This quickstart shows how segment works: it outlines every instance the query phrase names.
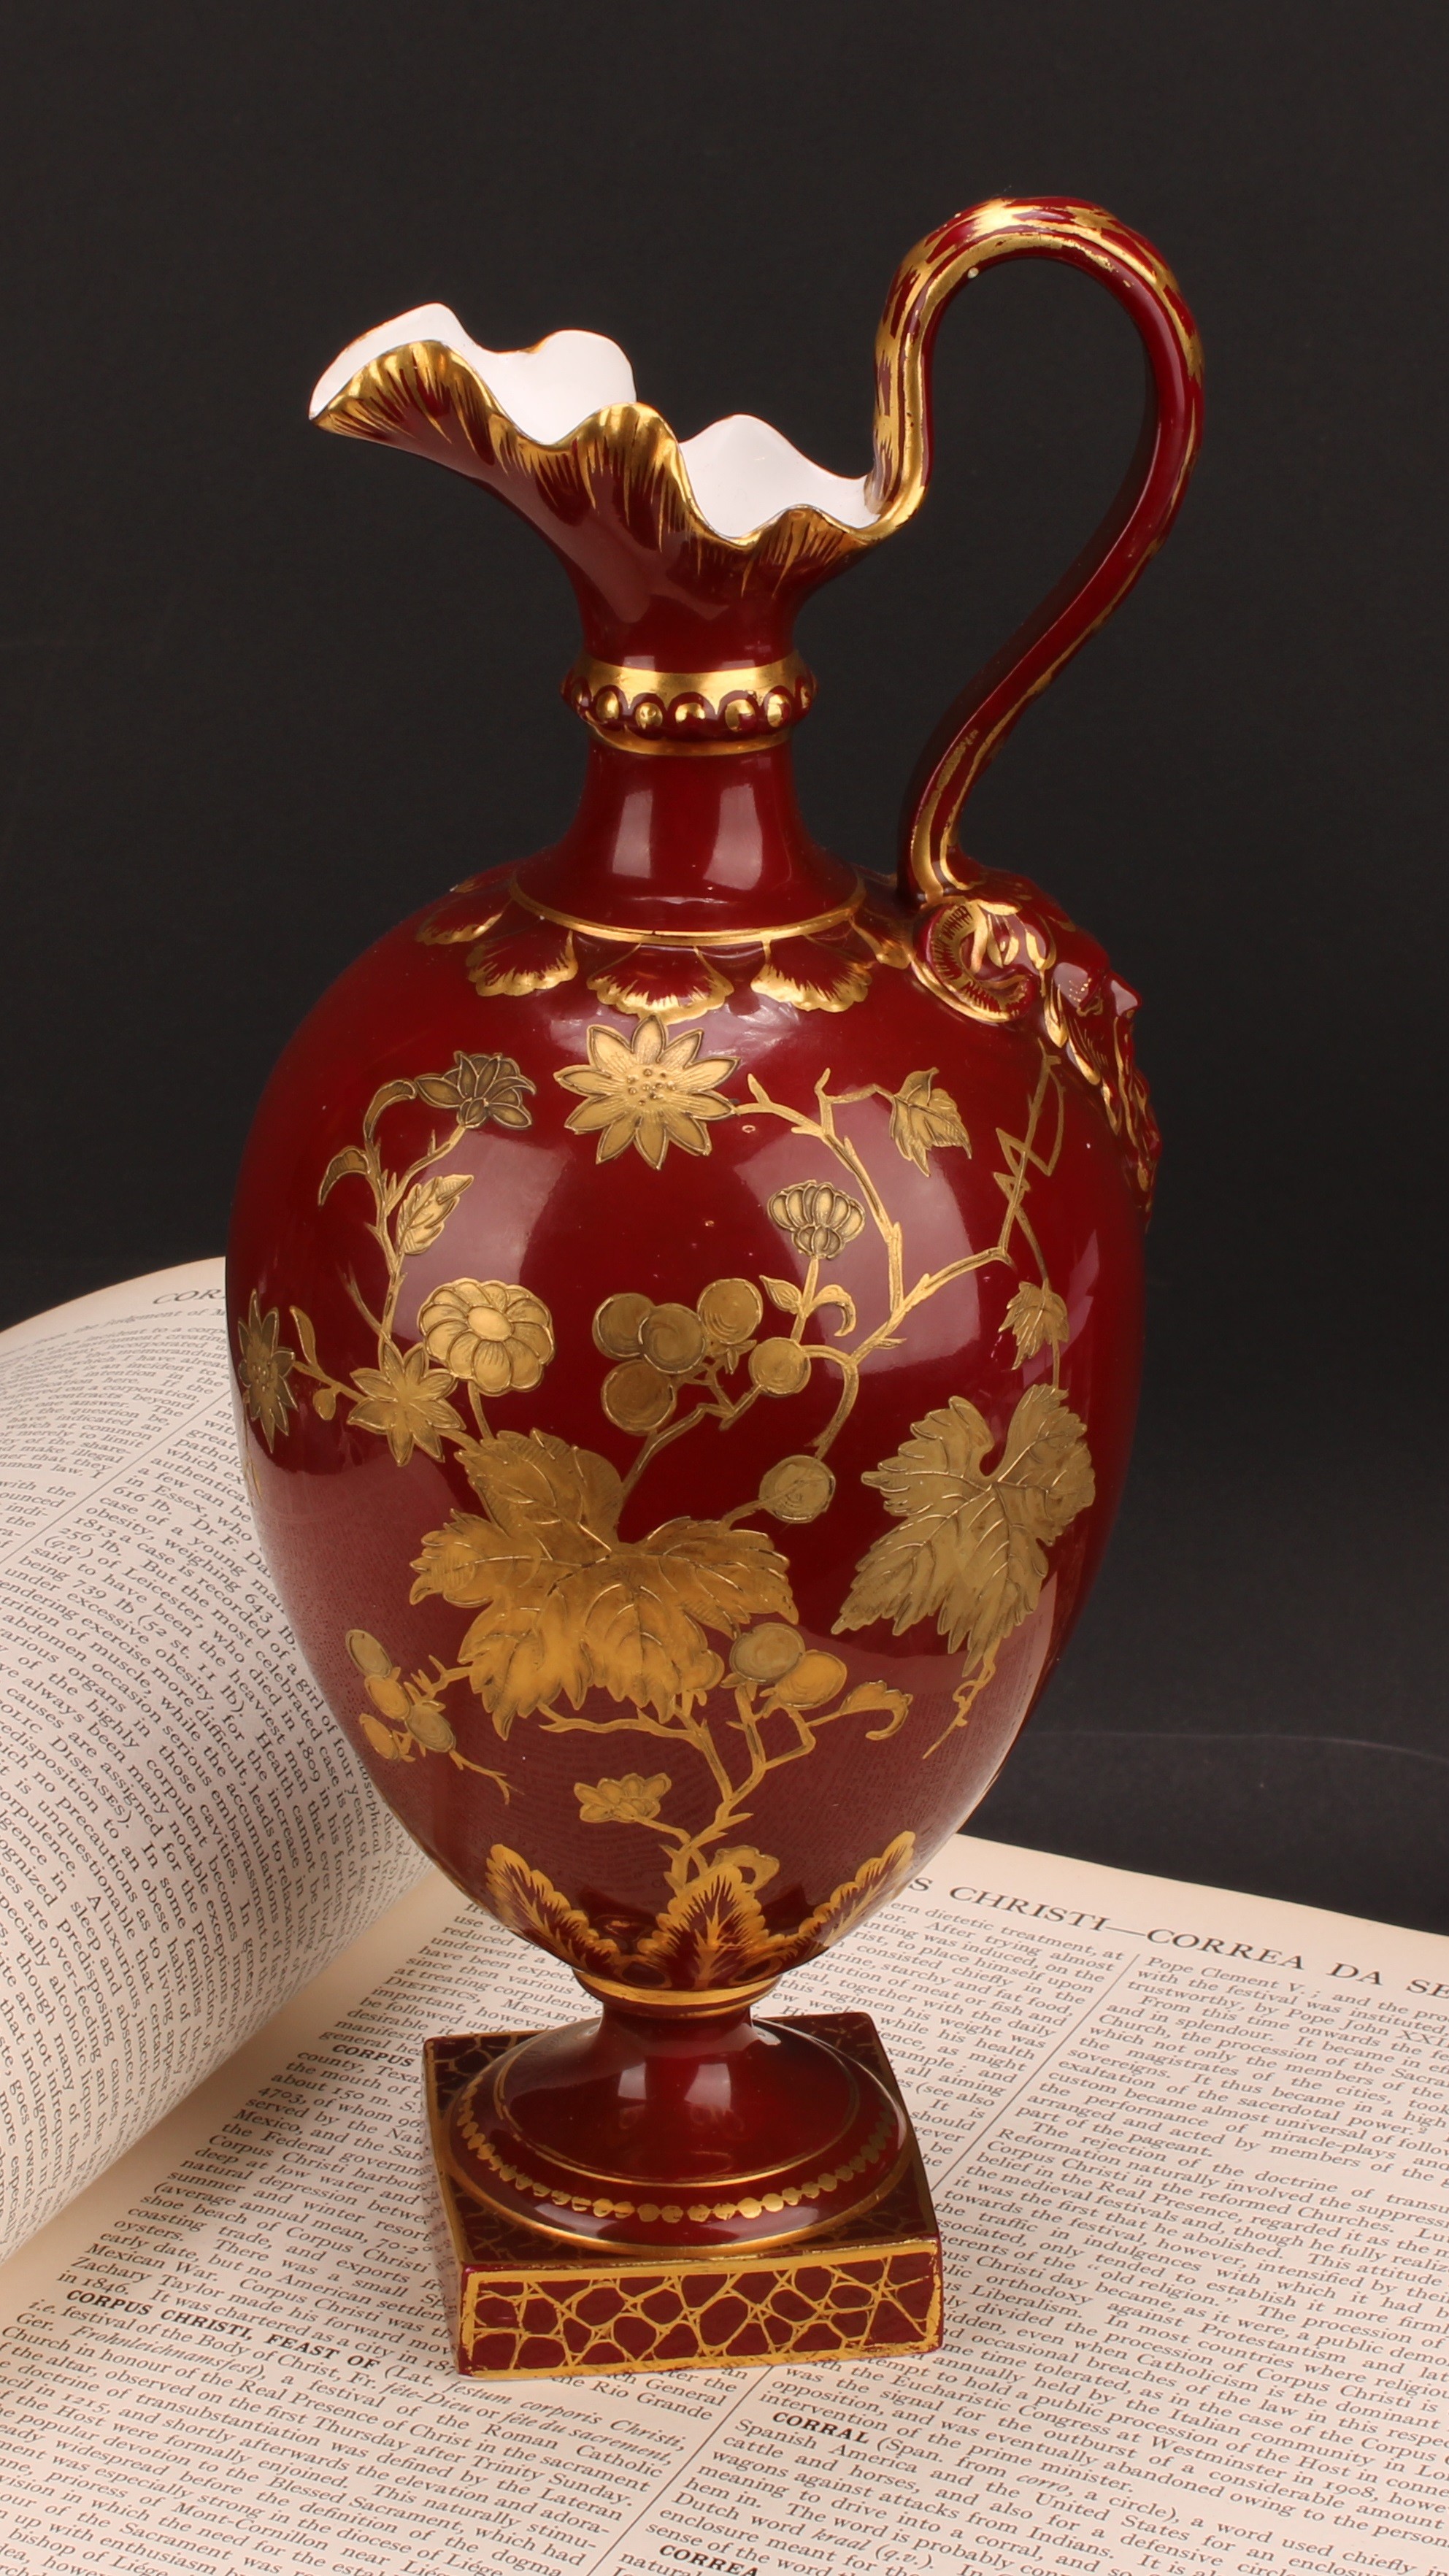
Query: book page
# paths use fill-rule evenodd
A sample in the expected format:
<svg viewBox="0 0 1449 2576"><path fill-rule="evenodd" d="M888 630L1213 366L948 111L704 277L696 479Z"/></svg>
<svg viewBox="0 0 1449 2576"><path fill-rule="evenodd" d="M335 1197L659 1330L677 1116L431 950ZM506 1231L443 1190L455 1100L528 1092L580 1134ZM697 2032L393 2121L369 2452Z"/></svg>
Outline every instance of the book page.
<svg viewBox="0 0 1449 2576"><path fill-rule="evenodd" d="M22 2241L247 2037L422 1872L421 1857L380 1805L306 1672L257 1550L232 1421L221 1262L190 1264L90 1296L0 1334L0 2255Z"/></svg>
<svg viewBox="0 0 1449 2576"><path fill-rule="evenodd" d="M940 2354L888 2361L533 2382L462 2382L453 2374L427 2240L419 2046L428 2032L562 2020L579 2000L565 1972L475 1913L454 1922L82 2257L0 2339L0 2568L34 2576L244 2576L356 2570L380 2576L940 2576L1448 2576L1449 1941L957 1837L895 1904L780 1991L781 2009L873 2011L915 2113L946 2239L947 2332Z"/></svg>

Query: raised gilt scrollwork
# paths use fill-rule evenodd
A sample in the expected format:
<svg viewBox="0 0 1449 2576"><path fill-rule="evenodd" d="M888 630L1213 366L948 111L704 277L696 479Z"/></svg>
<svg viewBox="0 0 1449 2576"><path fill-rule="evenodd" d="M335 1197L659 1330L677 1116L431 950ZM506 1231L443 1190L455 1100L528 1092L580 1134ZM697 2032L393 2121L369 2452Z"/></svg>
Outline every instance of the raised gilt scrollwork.
<svg viewBox="0 0 1449 2576"><path fill-rule="evenodd" d="M1144 1079L1136 1065L1132 1032L1139 996L1113 972L1104 950L1026 879L980 870L968 877L961 891L923 913L912 964L923 982L961 1014L991 1026L1033 1020L1039 1031L1099 1095L1108 1123L1121 1142L1128 1172L1145 1213L1150 1211L1161 1140Z"/></svg>

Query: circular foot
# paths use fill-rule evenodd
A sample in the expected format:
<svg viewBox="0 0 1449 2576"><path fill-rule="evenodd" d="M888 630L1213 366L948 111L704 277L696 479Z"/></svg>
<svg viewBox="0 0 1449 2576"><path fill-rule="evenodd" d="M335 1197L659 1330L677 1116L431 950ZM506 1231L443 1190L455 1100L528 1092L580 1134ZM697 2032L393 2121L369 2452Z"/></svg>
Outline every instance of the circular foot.
<svg viewBox="0 0 1449 2576"><path fill-rule="evenodd" d="M767 2243L825 2228L869 2205L895 2177L909 2136L899 2106L872 2075L817 2036L737 2010L688 2017L609 2006L600 2019L533 2036L502 2055L457 2097L448 2116L445 2153L456 2178L477 2197L552 2234L643 2248Z"/></svg>

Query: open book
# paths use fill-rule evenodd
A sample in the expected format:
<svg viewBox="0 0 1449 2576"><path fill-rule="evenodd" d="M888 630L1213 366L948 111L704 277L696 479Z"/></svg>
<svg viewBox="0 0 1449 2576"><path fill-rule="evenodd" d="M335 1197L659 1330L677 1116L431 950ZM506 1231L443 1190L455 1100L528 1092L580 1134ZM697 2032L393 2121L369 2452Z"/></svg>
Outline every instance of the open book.
<svg viewBox="0 0 1449 2576"><path fill-rule="evenodd" d="M305 2569L396 2576L940 2576L1449 2576L1449 1940L957 1837L893 1906L787 1984L787 2010L870 2009L905 2085L937 2196L948 2262L945 2350L909 2360L512 2383L455 2378L429 2249L418 2049L427 2033L566 2019L579 2001L566 1972L428 1880L372 1929L374 1988L338 2020L291 2005L290 2057L188 2154L155 2148L152 2188L76 2244L0 2336L0 2569L32 2576L288 2576ZM196 1379L154 1436L171 1460L154 1505L202 1534L232 1515L214 1586L219 1612L245 1593L256 1652L234 1702L226 1644L192 1582L189 1673L206 1768L164 1792L177 1724L144 1704L147 1647L136 1641L124 1717L104 1620L143 1642L142 1586L117 1576L114 1602L93 1587L110 1561L155 1570L167 1553L102 1508L123 1487L150 1513L132 1411L84 1471L42 1462L16 1516L5 1634L43 1751L20 1796L23 1870L0 1833L8 2116L38 2175L55 2134L79 2133L74 2155L29 2189L20 2225L34 2224L281 1996L414 1870L330 1734L253 1560L218 1385L220 1342L205 1268L76 1306L0 1342L0 1370L28 1354L71 1379L125 1389L131 1348L170 1387L186 1350ZM98 1950L69 1934L46 1816L63 1817L70 1765L99 1809ZM125 1842L102 1793L122 1723L157 1767L154 1800ZM268 1924L243 2001L220 1884ZM137 1897L190 1908L188 1934L136 1908L129 1951L116 1891L134 1848ZM142 2037L129 2028L136 1959L152 1962ZM171 1346L145 1300L199 1292L177 1309ZM109 2014L120 2037L115 2082L97 2082ZM70 1592L41 1528L69 1530ZM20 1654L29 1597L43 1654ZM63 1609L77 1645L44 1642Z"/></svg>
<svg viewBox="0 0 1449 2576"><path fill-rule="evenodd" d="M423 1872L423 1858L378 1802L302 1665L256 1545L233 1432L221 1262L207 1260L83 1298L0 1334L0 2258L9 2253L238 2045Z"/></svg>

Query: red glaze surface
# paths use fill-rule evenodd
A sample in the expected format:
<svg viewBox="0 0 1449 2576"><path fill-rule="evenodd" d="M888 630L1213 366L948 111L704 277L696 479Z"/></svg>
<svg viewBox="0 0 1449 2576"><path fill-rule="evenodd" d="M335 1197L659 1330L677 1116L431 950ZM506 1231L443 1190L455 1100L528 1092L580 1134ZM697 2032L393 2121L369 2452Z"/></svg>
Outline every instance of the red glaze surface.
<svg viewBox="0 0 1449 2576"><path fill-rule="evenodd" d="M529 860L520 880L535 899L569 915L645 933L716 934L789 925L849 901L856 892L855 873L811 840L798 809L791 756L783 744L721 758L642 758L599 741L591 743L580 806L566 837Z"/></svg>
<svg viewBox="0 0 1449 2576"><path fill-rule="evenodd" d="M457 1050L511 1054L538 1085L526 1135L484 1126L445 1158L474 1182L437 1244L410 1265L406 1340L431 1290L461 1276L519 1282L550 1308L558 1351L537 1391L504 1394L487 1407L495 1431L545 1430L626 1470L639 1446L602 1415L599 1392L612 1364L592 1340L595 1310L620 1291L689 1306L718 1277L803 1276L806 1265L767 1214L771 1195L830 1170L778 1120L746 1113L714 1126L707 1159L671 1152L657 1172L634 1151L603 1167L565 1121L576 1104L551 1077L586 1058L586 1029L630 1023L601 1009L578 978L547 993L483 1004L467 987L457 950L420 945L410 922L375 946L324 998L282 1057L259 1109L238 1191L231 1247L233 1308L305 1309L336 1377L376 1363L376 1341L348 1296L349 1273L374 1297L380 1276L362 1183L345 1179L318 1209L319 1177L360 1132L366 1107L382 1083L449 1067ZM1004 1317L1018 1274L993 1264L939 1292L915 1335L865 1363L857 1406L830 1453L836 1497L820 1520L780 1531L806 1641L840 1655L852 1684L875 1679L915 1694L910 1723L886 1743L863 1745L865 1721L766 1783L753 1804L750 1840L782 1858L781 1919L819 1904L893 1834L910 1828L922 1857L982 1798L1066 1636L1100 1555L1125 1472L1136 1398L1141 1326L1141 1218L1119 1146L1087 1084L1061 1066L1063 1148L1049 1191L1029 1199L1034 1233L1071 1318L1064 1381L1090 1447L1098 1497L1057 1542L1041 1607L1008 1639L1001 1673L964 1732L929 1758L924 1750L948 1721L962 1657L944 1655L935 1622L831 1635L858 1559L888 1525L878 1495L861 1482L932 1408L965 1394L1001 1441L1024 1384L1050 1382L1050 1349L1019 1370ZM441 1762L380 1763L355 1733L363 1686L344 1644L349 1629L371 1628L406 1672L455 1659L467 1616L435 1595L410 1603L411 1568L429 1531L478 1504L463 1472L416 1449L402 1468L374 1432L316 1419L305 1399L271 1452L252 1426L247 1448L265 1546L308 1660L390 1801L433 1858L475 1894L489 1845L504 1839L526 1854L593 1917L655 1912L661 1888L653 1838L580 1822L571 1784L582 1775L582 1739L519 1719L509 1740L512 1803ZM889 1109L876 1099L845 1112L906 1233L910 1269L929 1271L996 1240L1002 1220L996 1130L1020 1135L1043 1057L1036 1025L983 1027L957 1017L911 974L881 969L852 1013L799 1013L746 990L704 1023L708 1052L739 1058L733 1096L756 1074L777 1098L810 1107L816 1081L897 1083L932 1064L958 1104L974 1150L938 1155L923 1176L889 1145ZM764 1397L728 1431L707 1424L657 1454L619 1524L626 1540L681 1516L711 1518L745 1503L780 1456L806 1452L833 1412L839 1382L827 1365L798 1396ZM864 1228L829 1267L870 1329L885 1313L880 1248ZM449 1702L463 1752L495 1762L500 1748L483 1709L456 1694ZM602 1770L669 1767L644 1736L593 1745ZM394 1110L400 1163L423 1148L439 1121L413 1102Z"/></svg>
<svg viewBox="0 0 1449 2576"><path fill-rule="evenodd" d="M833 2213L880 2184L825 2060L782 2087L780 2046L739 2018L751 1998L890 1894L983 1797L1060 1651L1098 1563L1125 1474L1140 1366L1142 1228L1157 1140L1129 1043L1133 997L1095 946L1030 886L952 861L935 904L871 891L811 841L796 810L785 739L711 755L593 745L580 815L557 847L465 886L381 941L326 994L282 1057L259 1109L238 1188L229 1261L247 1460L266 1552L310 1665L380 1790L424 1848L465 1890L598 1983L607 2018L524 2053L451 2149L475 2187L529 2208L572 2157L616 2187L792 2175L795 2198L744 2227L811 2225L810 2160L840 2161ZM806 565L781 576L769 529L727 596L708 548L640 534L602 489L595 518L566 532L592 647L680 668L783 651ZM1155 356L1153 429L1115 519L1026 641L1015 703L1089 630L1126 529L1133 576L1175 509L1196 431ZM1157 314L1164 296L1075 217L1058 209L1047 255L1077 258ZM360 432L438 454L437 421L374 409ZM627 2218L574 2209L580 2229L652 2242L633 2197ZM983 209L913 255L960 265ZM738 2220L659 2221L671 2241L718 2241ZM1006 706L1000 667L951 737ZM883 329L930 347L921 299Z"/></svg>

